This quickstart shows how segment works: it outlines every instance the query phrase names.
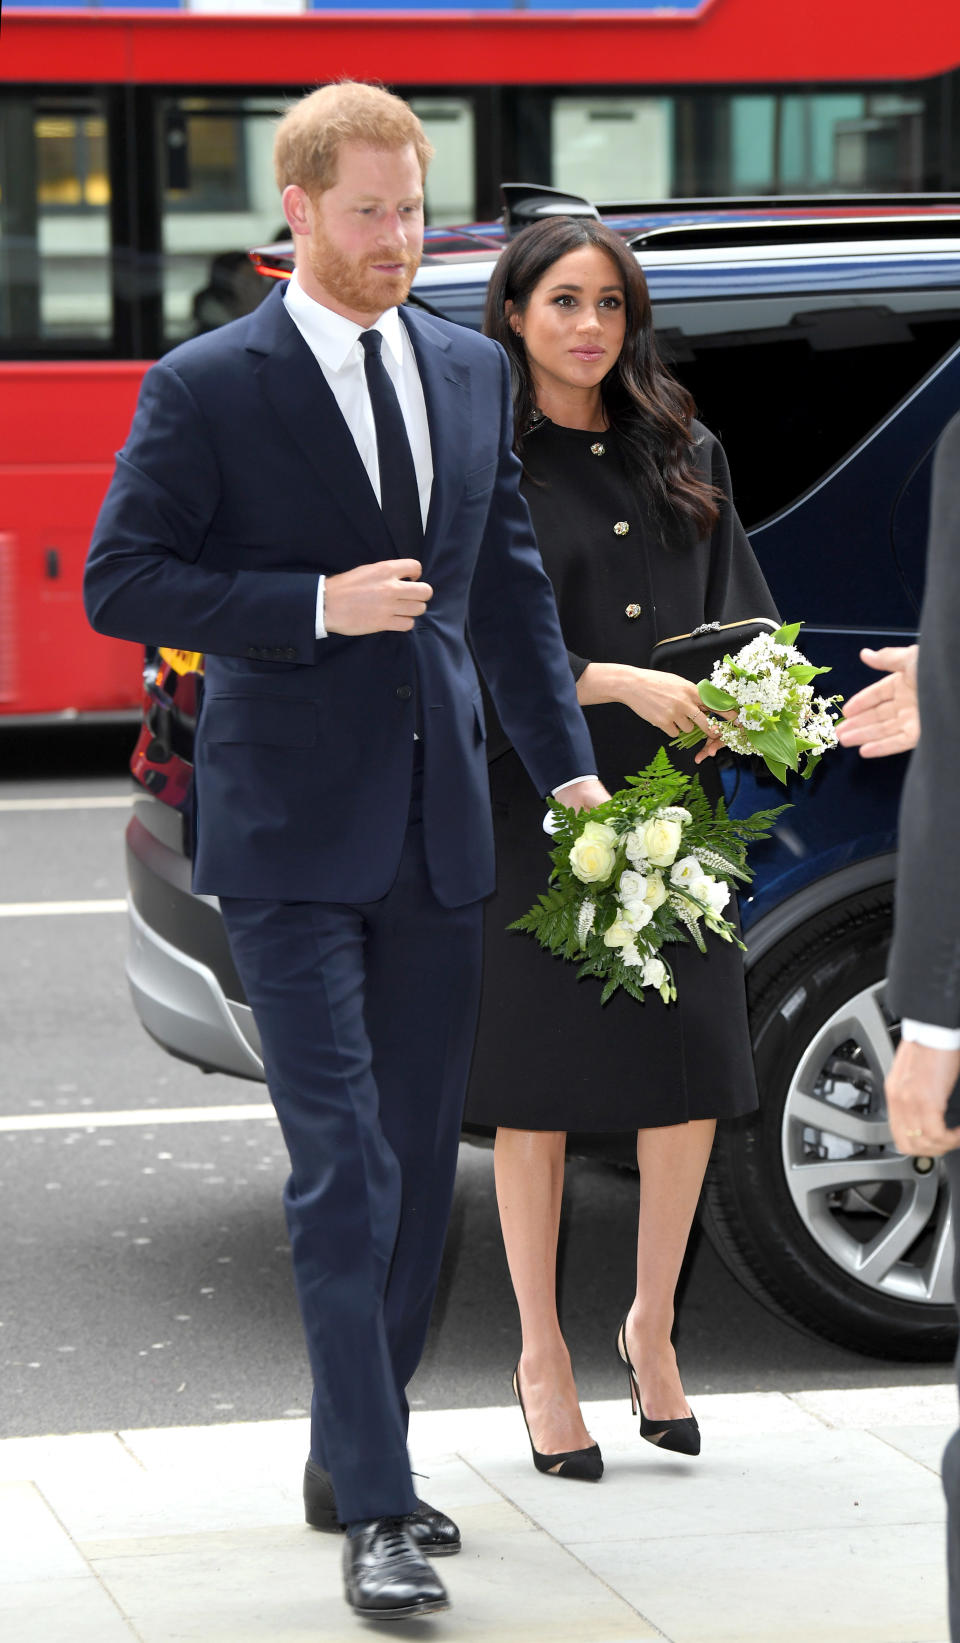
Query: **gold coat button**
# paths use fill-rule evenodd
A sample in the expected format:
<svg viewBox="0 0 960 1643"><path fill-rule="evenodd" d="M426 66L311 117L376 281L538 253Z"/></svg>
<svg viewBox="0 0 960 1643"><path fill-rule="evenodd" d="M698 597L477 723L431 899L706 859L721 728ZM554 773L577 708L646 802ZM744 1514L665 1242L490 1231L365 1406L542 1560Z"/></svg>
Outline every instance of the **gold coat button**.
<svg viewBox="0 0 960 1643"><path fill-rule="evenodd" d="M638 618L642 613L642 606L637 603L630 603L625 608L625 614L627 618L632 620Z"/></svg>
<svg viewBox="0 0 960 1643"><path fill-rule="evenodd" d="M600 441L593 443L590 447L590 453L596 456L602 456L605 452L605 445Z"/></svg>
<svg viewBox="0 0 960 1643"><path fill-rule="evenodd" d="M619 536L625 536L629 531L630 527L628 522L624 521L615 522L613 529L615 534Z"/></svg>

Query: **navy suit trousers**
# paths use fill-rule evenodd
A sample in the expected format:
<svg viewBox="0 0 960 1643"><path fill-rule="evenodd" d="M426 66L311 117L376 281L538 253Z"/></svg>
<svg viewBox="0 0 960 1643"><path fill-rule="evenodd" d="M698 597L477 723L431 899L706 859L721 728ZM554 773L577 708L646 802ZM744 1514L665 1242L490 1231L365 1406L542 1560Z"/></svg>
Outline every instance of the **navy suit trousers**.
<svg viewBox="0 0 960 1643"><path fill-rule="evenodd" d="M395 883L383 899L361 905L221 898L232 952L260 1033L267 1079L292 1163L285 1199L295 1278L314 1382L311 1454L331 1475L341 1522L409 1513L416 1504L406 1447L406 1385L417 1366L426 1336L451 1204L462 1110L478 1005L481 946L481 903L446 909L431 893L416 778L403 853Z"/></svg>
<svg viewBox="0 0 960 1643"><path fill-rule="evenodd" d="M942 1477L947 1506L947 1558L950 1634L952 1643L960 1643L960 1428L947 1443L942 1462ZM960 1150L945 1154L945 1168L948 1181L955 1229L960 1228ZM954 1273L954 1297L960 1314L960 1238L957 1238ZM960 1124L960 1104L955 1093L948 1110L947 1122L952 1125ZM960 1353L957 1363L958 1390L960 1390Z"/></svg>

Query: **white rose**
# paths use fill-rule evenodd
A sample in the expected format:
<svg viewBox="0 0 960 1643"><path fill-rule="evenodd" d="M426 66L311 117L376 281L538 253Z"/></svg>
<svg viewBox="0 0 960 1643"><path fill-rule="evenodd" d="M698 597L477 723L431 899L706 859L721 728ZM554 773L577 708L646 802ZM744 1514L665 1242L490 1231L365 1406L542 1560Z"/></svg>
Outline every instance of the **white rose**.
<svg viewBox="0 0 960 1643"><path fill-rule="evenodd" d="M624 948L634 945L634 931L623 921L619 913L613 924L605 931L603 939L606 946L613 948L619 947Z"/></svg>
<svg viewBox="0 0 960 1643"><path fill-rule="evenodd" d="M637 829L633 829L624 835L625 853L632 866L642 871L647 864L647 857L642 835Z"/></svg>
<svg viewBox="0 0 960 1643"><path fill-rule="evenodd" d="M643 829L643 844L650 862L657 867L669 866L674 862L681 842L682 828L678 821L664 817L654 817Z"/></svg>
<svg viewBox="0 0 960 1643"><path fill-rule="evenodd" d="M634 931L638 931L653 919L653 910L645 900L633 901L624 906L621 916L621 921Z"/></svg>
<svg viewBox="0 0 960 1643"><path fill-rule="evenodd" d="M571 848L569 857L571 870L584 883L602 882L611 875L616 855L616 835L613 829L601 823L588 822L580 836Z"/></svg>
<svg viewBox="0 0 960 1643"><path fill-rule="evenodd" d="M619 890L621 899L625 905L634 900L642 900L646 896L647 884L646 877L637 871L627 870L621 874L619 882Z"/></svg>
<svg viewBox="0 0 960 1643"><path fill-rule="evenodd" d="M693 892L701 902L705 904L711 912L719 915L729 902L731 893L729 885L725 880L718 881L713 875L704 875L693 887Z"/></svg>
<svg viewBox="0 0 960 1643"><path fill-rule="evenodd" d="M641 980L643 985L653 987L659 990L665 981L667 972L665 963L657 957L649 957L644 960Z"/></svg>
<svg viewBox="0 0 960 1643"><path fill-rule="evenodd" d="M662 874L658 871L647 875L645 901L653 913L666 901L667 893Z"/></svg>
<svg viewBox="0 0 960 1643"><path fill-rule="evenodd" d="M675 862L671 869L670 878L671 882L693 893L695 884L705 876L700 863L695 856L691 855Z"/></svg>

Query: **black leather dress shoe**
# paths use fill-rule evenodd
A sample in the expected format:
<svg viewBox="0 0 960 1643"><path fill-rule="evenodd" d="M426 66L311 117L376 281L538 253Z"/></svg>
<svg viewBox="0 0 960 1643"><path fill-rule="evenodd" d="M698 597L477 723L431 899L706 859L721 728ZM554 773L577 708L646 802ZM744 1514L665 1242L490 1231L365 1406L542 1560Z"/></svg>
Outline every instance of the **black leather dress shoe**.
<svg viewBox="0 0 960 1643"><path fill-rule="evenodd" d="M447 1515L418 1499L416 1511L404 1520L407 1528L420 1552L432 1556L453 1555L461 1550L461 1538L459 1528ZM314 1528L326 1532L342 1532L344 1526L338 1519L333 1488L329 1473L308 1458L304 1471L303 1490L306 1523Z"/></svg>
<svg viewBox="0 0 960 1643"><path fill-rule="evenodd" d="M379 1518L346 1537L343 1555L343 1566L346 1600L358 1616L382 1620L416 1617L448 1609L449 1601L445 1588L428 1564L411 1537L408 1518Z"/></svg>

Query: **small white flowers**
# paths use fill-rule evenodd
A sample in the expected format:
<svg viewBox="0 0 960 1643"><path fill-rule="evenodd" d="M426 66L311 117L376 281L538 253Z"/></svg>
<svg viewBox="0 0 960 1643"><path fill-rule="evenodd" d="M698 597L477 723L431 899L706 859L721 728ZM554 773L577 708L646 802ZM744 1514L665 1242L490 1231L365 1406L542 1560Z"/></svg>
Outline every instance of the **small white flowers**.
<svg viewBox="0 0 960 1643"><path fill-rule="evenodd" d="M824 752L836 745L837 697L815 697L811 680L830 669L812 665L794 643L802 623L782 627L774 634L763 632L746 644L734 657L727 655L715 663L709 680L700 681L701 701L714 713L736 710L735 719L711 718L711 730L730 750L741 755L760 754L776 778L785 783L787 769L799 771L803 760L803 776L810 775ZM691 731L675 739L675 746L694 747L704 738L701 731Z"/></svg>
<svg viewBox="0 0 960 1643"><path fill-rule="evenodd" d="M577 918L577 935L580 946L584 947L587 938L592 932L595 926L596 910L596 903L587 896L581 903Z"/></svg>

